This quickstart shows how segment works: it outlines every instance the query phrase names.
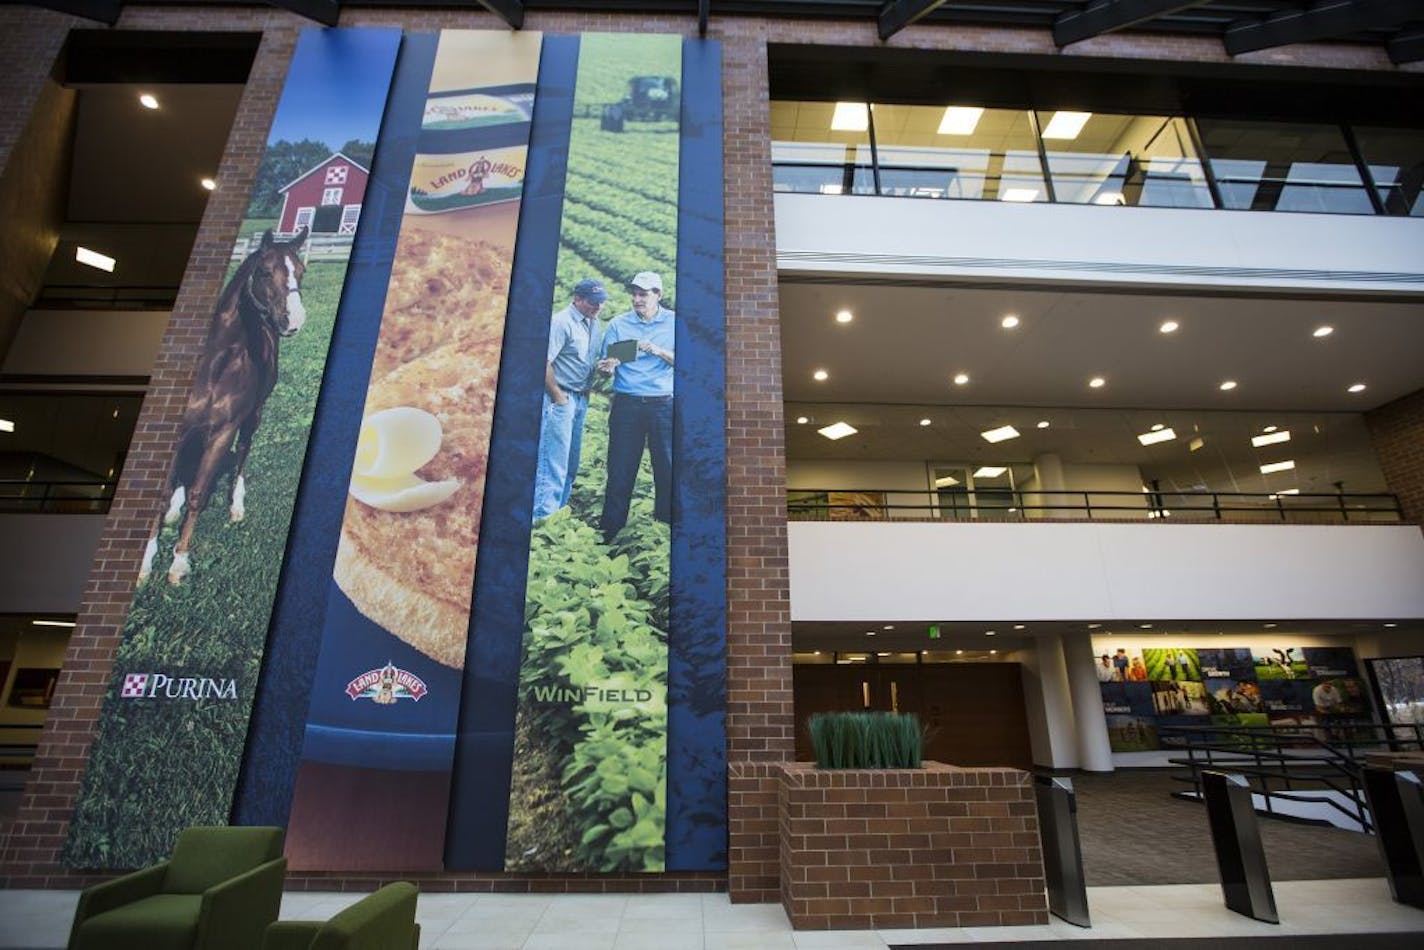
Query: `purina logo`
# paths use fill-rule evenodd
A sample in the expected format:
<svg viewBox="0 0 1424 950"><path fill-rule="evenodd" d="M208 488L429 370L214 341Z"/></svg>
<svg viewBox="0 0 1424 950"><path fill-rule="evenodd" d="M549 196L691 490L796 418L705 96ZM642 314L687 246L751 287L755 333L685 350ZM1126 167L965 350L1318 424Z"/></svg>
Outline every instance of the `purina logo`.
<svg viewBox="0 0 1424 950"><path fill-rule="evenodd" d="M392 705L401 700L419 701L428 691L426 685L419 677L388 662L384 667L370 670L357 676L346 686L346 693L352 700L369 699L380 705Z"/></svg>
<svg viewBox="0 0 1424 950"><path fill-rule="evenodd" d="M218 700L233 700L237 699L235 679L182 676L151 672L126 674L122 682L121 699Z"/></svg>

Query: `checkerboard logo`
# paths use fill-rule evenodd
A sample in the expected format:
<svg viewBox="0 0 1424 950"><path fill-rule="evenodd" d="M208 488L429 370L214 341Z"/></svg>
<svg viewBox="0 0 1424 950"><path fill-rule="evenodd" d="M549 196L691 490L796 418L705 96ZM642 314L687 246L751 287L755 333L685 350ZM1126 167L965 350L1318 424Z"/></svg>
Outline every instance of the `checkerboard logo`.
<svg viewBox="0 0 1424 950"><path fill-rule="evenodd" d="M146 673L133 673L125 675L121 691L121 698L139 698L144 696L150 675Z"/></svg>

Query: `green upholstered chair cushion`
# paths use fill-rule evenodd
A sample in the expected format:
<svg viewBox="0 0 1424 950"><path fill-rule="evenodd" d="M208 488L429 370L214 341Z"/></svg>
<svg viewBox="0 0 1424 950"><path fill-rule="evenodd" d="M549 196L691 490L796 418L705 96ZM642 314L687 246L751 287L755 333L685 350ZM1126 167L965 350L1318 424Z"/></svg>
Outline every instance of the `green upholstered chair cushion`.
<svg viewBox="0 0 1424 950"><path fill-rule="evenodd" d="M172 894L158 894L97 915L85 921L79 929L75 946L81 950L192 950L197 934L202 895Z"/></svg>
<svg viewBox="0 0 1424 950"><path fill-rule="evenodd" d="M414 950L416 943L415 915L418 891L415 886L402 882L388 885L337 914L327 922L311 945L312 950Z"/></svg>
<svg viewBox="0 0 1424 950"><path fill-rule="evenodd" d="M279 827L192 827L184 830L178 838L163 886L164 893L173 894L199 894L213 886L281 856L283 833Z"/></svg>

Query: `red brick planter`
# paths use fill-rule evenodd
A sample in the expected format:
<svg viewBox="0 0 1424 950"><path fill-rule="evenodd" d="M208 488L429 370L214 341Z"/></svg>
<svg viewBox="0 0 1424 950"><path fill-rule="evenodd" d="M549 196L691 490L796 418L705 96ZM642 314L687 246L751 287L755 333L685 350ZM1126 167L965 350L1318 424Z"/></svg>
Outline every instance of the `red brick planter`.
<svg viewBox="0 0 1424 950"><path fill-rule="evenodd" d="M779 789L781 898L791 922L796 929L850 929L1047 924L1048 914L1041 849L1031 775L1010 768L961 768L928 761L919 770L822 770L807 762L780 766Z"/></svg>

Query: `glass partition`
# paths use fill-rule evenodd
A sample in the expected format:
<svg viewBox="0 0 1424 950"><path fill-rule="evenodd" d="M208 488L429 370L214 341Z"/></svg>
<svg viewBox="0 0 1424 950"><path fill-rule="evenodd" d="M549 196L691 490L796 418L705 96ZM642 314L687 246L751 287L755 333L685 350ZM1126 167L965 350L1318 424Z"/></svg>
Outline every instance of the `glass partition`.
<svg viewBox="0 0 1424 950"><path fill-rule="evenodd" d="M0 510L39 512L92 513L107 511L135 425L143 397L132 394L0 393Z"/></svg>
<svg viewBox="0 0 1424 950"><path fill-rule="evenodd" d="M771 103L771 128L774 191L828 194L876 194L867 107L862 103L775 101Z"/></svg>
<svg viewBox="0 0 1424 950"><path fill-rule="evenodd" d="M877 104L873 106L875 136L880 166L881 195L1019 201L1046 201L1048 197L1028 112L961 106L932 107Z"/></svg>
<svg viewBox="0 0 1424 950"><path fill-rule="evenodd" d="M1417 216L1424 216L1424 133L1414 130L1361 127L1354 130L1360 150L1373 178L1381 202L1387 214Z"/></svg>
<svg viewBox="0 0 1424 950"><path fill-rule="evenodd" d="M1192 145L1186 122L1180 117L1148 116L1061 112L1039 114L1049 168L1058 202L1165 207L1210 208L1214 206L1200 159Z"/></svg>
<svg viewBox="0 0 1424 950"><path fill-rule="evenodd" d="M1374 208L1340 127L1332 125L1215 119L1199 119L1196 124L1225 208L1238 209L1363 214L1374 213Z"/></svg>

